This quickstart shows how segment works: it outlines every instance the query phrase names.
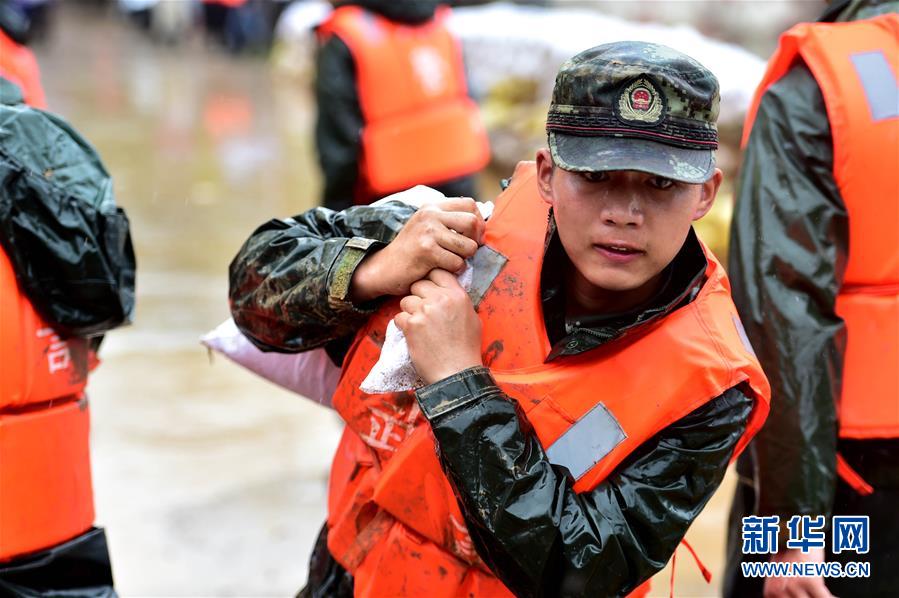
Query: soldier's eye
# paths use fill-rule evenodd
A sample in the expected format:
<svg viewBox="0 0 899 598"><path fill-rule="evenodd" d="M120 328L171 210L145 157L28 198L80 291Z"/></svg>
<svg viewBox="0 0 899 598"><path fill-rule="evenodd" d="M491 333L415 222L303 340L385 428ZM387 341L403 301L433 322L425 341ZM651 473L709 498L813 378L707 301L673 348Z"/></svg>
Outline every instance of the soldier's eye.
<svg viewBox="0 0 899 598"><path fill-rule="evenodd" d="M593 183L600 182L608 180L609 176L607 172L603 171L598 171L596 172L584 172L580 173L580 176L587 181Z"/></svg>
<svg viewBox="0 0 899 598"><path fill-rule="evenodd" d="M654 176L649 181L650 185L658 189L663 190L673 187L677 183L673 180L665 177L659 176Z"/></svg>

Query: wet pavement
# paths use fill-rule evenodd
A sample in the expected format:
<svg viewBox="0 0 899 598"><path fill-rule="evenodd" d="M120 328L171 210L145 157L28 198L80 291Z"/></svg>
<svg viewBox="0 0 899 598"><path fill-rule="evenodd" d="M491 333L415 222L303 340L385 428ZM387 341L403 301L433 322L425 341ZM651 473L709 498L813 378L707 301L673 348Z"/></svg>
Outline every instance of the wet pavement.
<svg viewBox="0 0 899 598"><path fill-rule="evenodd" d="M36 48L51 111L62 114L98 149L114 179L117 199L130 216L138 264L137 310L134 325L109 334L101 350L102 365L91 377L92 447L97 523L107 528L117 589L124 596L289 596L305 582L308 553L325 515L327 471L341 429L337 417L322 407L277 388L219 357L211 360L197 339L227 317L227 265L247 235L266 218L287 216L313 206L319 193L319 179L311 146L313 109L307 87L300 81L279 79L262 58L234 58L194 37L178 47L159 46L116 15L63 4L51 37ZM688 536L710 569L720 571L727 496L719 493ZM683 554L676 587L679 596L715 595ZM667 596L668 575L663 572L654 593ZM492 177L484 176L483 190L496 188Z"/></svg>

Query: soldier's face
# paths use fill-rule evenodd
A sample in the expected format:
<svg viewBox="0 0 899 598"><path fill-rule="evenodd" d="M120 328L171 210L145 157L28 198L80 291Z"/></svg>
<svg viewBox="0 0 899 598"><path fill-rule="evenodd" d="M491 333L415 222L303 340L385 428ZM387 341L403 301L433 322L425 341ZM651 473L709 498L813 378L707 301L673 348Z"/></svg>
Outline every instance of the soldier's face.
<svg viewBox="0 0 899 598"><path fill-rule="evenodd" d="M560 240L574 268L574 288L577 293L593 296L601 303L602 295L619 294L615 303L620 308L629 296L636 303L646 300L655 292L660 273L674 258L684 243L692 223L706 214L712 205L722 177L719 169L708 182L701 184L688 184L638 171L612 171L596 173L576 173L553 167L550 151L544 148L537 154L538 182L541 197L552 205Z"/></svg>

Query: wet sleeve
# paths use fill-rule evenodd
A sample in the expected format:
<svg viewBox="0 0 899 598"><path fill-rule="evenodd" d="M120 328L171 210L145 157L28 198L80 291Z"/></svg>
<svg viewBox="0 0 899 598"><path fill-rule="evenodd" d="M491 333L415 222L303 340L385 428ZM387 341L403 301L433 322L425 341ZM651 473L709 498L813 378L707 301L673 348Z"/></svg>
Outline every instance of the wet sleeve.
<svg viewBox="0 0 899 598"><path fill-rule="evenodd" d="M323 206L339 211L352 205L358 174L363 119L356 85L354 61L348 48L338 37L332 36L318 50L315 92L318 113L315 128L315 138L319 162L323 176Z"/></svg>
<svg viewBox="0 0 899 598"><path fill-rule="evenodd" d="M355 333L376 307L377 302L358 306L347 299L354 270L364 257L392 240L416 209L400 202L389 202L380 206L358 206L339 212L323 208L316 208L287 220L272 220L258 228L245 243L231 263L229 274L229 298L232 315L238 328L262 350L288 352L305 351Z"/></svg>
<svg viewBox="0 0 899 598"><path fill-rule="evenodd" d="M720 483L752 409L752 400L736 386L648 440L593 491L577 494L572 488L574 482L566 469L550 463L532 428L514 401L497 387L487 367L470 368L418 391L418 401L433 430L441 463L452 485L478 552L498 577L518 596L609 596L626 594L664 567L687 530Z"/></svg>
<svg viewBox="0 0 899 598"><path fill-rule="evenodd" d="M758 472L758 514L788 517L796 514L829 515L835 490L837 429L835 408L839 394L846 334L841 320L835 313L835 300L843 279L848 249L848 217L833 176L833 155L831 135L822 94L806 66L801 61L763 95L746 150L732 224L729 265L733 296L748 335L772 387L771 409L766 423L752 444Z"/></svg>

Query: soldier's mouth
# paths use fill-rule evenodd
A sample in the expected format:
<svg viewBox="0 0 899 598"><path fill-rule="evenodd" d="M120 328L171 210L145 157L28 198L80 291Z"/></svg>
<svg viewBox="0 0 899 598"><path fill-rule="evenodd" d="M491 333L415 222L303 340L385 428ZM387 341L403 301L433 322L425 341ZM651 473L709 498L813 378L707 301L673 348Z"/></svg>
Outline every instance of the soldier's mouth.
<svg viewBox="0 0 899 598"><path fill-rule="evenodd" d="M645 254L645 251L635 246L624 243L615 242L613 243L608 243L594 244L594 249L601 255L610 261L617 263L622 263L631 261Z"/></svg>

